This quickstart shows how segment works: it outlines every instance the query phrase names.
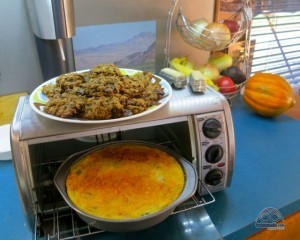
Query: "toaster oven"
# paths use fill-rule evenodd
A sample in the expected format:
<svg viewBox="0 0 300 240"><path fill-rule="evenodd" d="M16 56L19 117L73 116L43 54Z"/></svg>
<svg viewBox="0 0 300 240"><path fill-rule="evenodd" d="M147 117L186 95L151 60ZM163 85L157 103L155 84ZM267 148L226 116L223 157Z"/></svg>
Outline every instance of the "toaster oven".
<svg viewBox="0 0 300 240"><path fill-rule="evenodd" d="M107 142L123 140L139 140L153 142L171 149L182 156L193 164L197 170L199 178L196 195L176 208L174 213L185 211L214 202L214 198L212 193L223 190L230 185L233 172L235 152L235 146L234 131L230 106L224 96L208 87L204 93L194 93L188 86L183 89L173 91L170 101L163 107L147 115L132 119L122 121L92 124L66 123L46 118L35 113L29 105L29 97L21 97L11 126L11 140L13 161L21 200L28 225L34 233L36 238L57 239L67 239L99 233L103 231L87 225L73 212L60 195L53 183L53 177L60 164L72 154L83 151Z"/></svg>

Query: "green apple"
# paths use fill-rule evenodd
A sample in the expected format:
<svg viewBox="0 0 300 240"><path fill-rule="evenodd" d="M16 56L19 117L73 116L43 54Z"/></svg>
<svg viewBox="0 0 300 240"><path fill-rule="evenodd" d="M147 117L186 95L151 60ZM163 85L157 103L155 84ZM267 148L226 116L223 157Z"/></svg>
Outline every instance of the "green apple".
<svg viewBox="0 0 300 240"><path fill-rule="evenodd" d="M218 68L218 69L220 72L225 69L232 66L233 62L233 61L232 57L228 54L220 52L219 52L212 55L208 58L208 63L213 65Z"/></svg>
<svg viewBox="0 0 300 240"><path fill-rule="evenodd" d="M220 75L219 69L214 66L215 65L209 64L205 64L207 65L200 66L198 70L201 71L201 72L204 76L208 78L214 82L216 82Z"/></svg>

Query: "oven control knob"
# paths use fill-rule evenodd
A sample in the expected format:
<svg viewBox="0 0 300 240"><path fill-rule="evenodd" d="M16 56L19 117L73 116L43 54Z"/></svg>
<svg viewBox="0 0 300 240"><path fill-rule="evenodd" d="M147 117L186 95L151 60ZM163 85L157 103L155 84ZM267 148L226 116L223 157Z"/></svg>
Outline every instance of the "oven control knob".
<svg viewBox="0 0 300 240"><path fill-rule="evenodd" d="M205 121L202 128L204 135L209 138L214 138L218 137L221 133L222 132L222 128L221 124L218 120L211 118Z"/></svg>
<svg viewBox="0 0 300 240"><path fill-rule="evenodd" d="M223 176L223 172L219 169L214 169L207 173L207 174L205 178L205 183L209 184L210 185L215 186L222 182Z"/></svg>
<svg viewBox="0 0 300 240"><path fill-rule="evenodd" d="M205 158L208 163L212 163L213 164L218 162L222 159L223 155L223 150L221 146L219 145L213 145L211 146L207 149L205 154Z"/></svg>

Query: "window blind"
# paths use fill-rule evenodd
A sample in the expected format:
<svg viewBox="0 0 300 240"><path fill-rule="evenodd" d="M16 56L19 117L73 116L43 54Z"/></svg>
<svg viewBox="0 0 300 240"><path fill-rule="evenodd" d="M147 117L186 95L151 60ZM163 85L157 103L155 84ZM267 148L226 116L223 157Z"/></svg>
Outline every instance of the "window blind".
<svg viewBox="0 0 300 240"><path fill-rule="evenodd" d="M251 51L253 55L251 55L252 62L251 73L260 72L269 72L278 74L287 79L291 83L300 82L300 2L297 0L255 0L254 3L253 16L250 39L251 41Z"/></svg>

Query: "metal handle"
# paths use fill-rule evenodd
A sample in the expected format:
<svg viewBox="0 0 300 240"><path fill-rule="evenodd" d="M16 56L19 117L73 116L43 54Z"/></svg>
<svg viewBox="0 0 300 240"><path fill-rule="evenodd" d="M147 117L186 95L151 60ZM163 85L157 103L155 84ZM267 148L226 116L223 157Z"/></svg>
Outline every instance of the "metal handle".
<svg viewBox="0 0 300 240"><path fill-rule="evenodd" d="M42 0L44 1L36 0L27 0L27 6L28 12L30 19L32 30L37 37L48 40L51 40L63 38L70 38L75 35L75 28L74 7L73 0Z"/></svg>
<svg viewBox="0 0 300 240"><path fill-rule="evenodd" d="M164 65L167 67L169 67L169 61L170 55L169 57L170 45L171 34L172 26L172 22L174 11L176 7L179 0L172 0L172 3L171 8L168 15L167 25L166 38L166 46L164 50L165 56L165 61Z"/></svg>

